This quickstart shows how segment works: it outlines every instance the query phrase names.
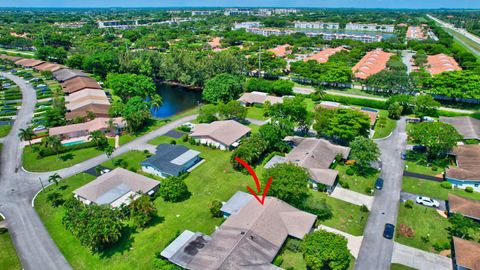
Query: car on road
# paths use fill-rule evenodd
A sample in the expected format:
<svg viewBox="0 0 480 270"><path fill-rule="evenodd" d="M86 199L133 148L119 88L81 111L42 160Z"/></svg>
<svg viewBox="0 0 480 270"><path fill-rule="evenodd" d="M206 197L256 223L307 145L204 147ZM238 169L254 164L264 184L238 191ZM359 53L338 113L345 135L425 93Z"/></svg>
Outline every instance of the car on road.
<svg viewBox="0 0 480 270"><path fill-rule="evenodd" d="M419 204L431 207L439 208L440 204L439 202L428 197L419 196L417 197L416 198L416 203Z"/></svg>
<svg viewBox="0 0 480 270"><path fill-rule="evenodd" d="M395 226L393 224L387 223L386 222L383 234L384 237L388 239L392 239L394 234L395 228Z"/></svg>
<svg viewBox="0 0 480 270"><path fill-rule="evenodd" d="M105 174L111 171L110 169L106 168L104 170L103 168L100 172L101 175Z"/></svg>
<svg viewBox="0 0 480 270"><path fill-rule="evenodd" d="M382 190L384 182L383 178L378 178L375 183L375 188L378 190Z"/></svg>
<svg viewBox="0 0 480 270"><path fill-rule="evenodd" d="M407 158L407 156L405 152L402 152L401 155L401 159L406 160Z"/></svg>
<svg viewBox="0 0 480 270"><path fill-rule="evenodd" d="M41 131L46 129L46 127L42 125L36 127L32 130L35 132Z"/></svg>

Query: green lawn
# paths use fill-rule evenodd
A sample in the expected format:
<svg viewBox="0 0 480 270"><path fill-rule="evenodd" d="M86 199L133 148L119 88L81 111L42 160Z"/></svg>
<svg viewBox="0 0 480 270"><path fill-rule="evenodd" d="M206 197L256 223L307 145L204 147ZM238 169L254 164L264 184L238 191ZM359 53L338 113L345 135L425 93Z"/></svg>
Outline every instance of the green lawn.
<svg viewBox="0 0 480 270"><path fill-rule="evenodd" d="M174 121L186 116L192 115L198 113L198 108L194 108L189 110L188 110L173 116L169 118L163 119L150 119L150 121L145 125L143 129L139 131L134 134L129 134L121 135L119 139L119 145L123 145L137 138L161 127L165 125L169 122Z"/></svg>
<svg viewBox="0 0 480 270"><path fill-rule="evenodd" d="M306 105L307 111L313 112L314 110L315 112L315 108L316 104L311 98L305 98L304 101Z"/></svg>
<svg viewBox="0 0 480 270"><path fill-rule="evenodd" d="M0 269L5 270L18 270L22 269L22 267L14 247L10 236L7 230L3 231L0 228ZM0 219L1 221L1 216Z"/></svg>
<svg viewBox="0 0 480 270"><path fill-rule="evenodd" d="M366 192L366 187L373 189L377 178L379 173L375 170L373 170L369 173L364 176L356 175L357 174L351 175L346 174L347 169L351 166L343 165L339 165L334 168L339 171L339 181L343 182L348 183L349 187L352 191L355 191L363 194L372 195L372 194Z"/></svg>
<svg viewBox="0 0 480 270"><path fill-rule="evenodd" d="M260 120L264 120L267 119L264 115L264 109L259 107L253 106L249 107L247 107L247 118L251 118Z"/></svg>
<svg viewBox="0 0 480 270"><path fill-rule="evenodd" d="M480 193L478 192L469 193L462 189L446 189L441 187L439 182L436 182L409 177L403 177L402 186L402 190L408 192L422 195L438 199L444 200L448 200L448 193L464 197L473 199L480 200Z"/></svg>
<svg viewBox="0 0 480 270"><path fill-rule="evenodd" d="M319 198L325 198L328 205L332 208L333 216L332 218L324 221L320 221L319 223L345 232L353 235L358 236L363 235L363 231L367 220L368 214L360 211L360 206L355 205L329 196L325 193L312 191L312 196Z"/></svg>
<svg viewBox="0 0 480 270"><path fill-rule="evenodd" d="M367 92L360 89L359 89L347 88L349 89L344 89L340 90L334 89L326 90L329 92L334 93L349 94L366 97L377 98L381 98L385 99L385 98L379 95L372 94Z"/></svg>
<svg viewBox="0 0 480 270"><path fill-rule="evenodd" d="M72 166L76 164L89 159L98 156L104 152L95 148L88 148L76 150L61 154L57 158L57 155L50 156L38 159L37 154L33 152L30 146L26 146L24 150L23 157L23 166L27 171L38 172L45 172L52 171Z"/></svg>
<svg viewBox="0 0 480 270"><path fill-rule="evenodd" d="M248 126L251 130L251 134L256 133L257 133L261 126L253 124L249 124Z"/></svg>
<svg viewBox="0 0 480 270"><path fill-rule="evenodd" d="M110 168L115 168L114 161L117 160L123 160L125 163L125 167L126 169L139 171L141 169L140 162L141 162L147 158L147 156L143 151L133 150L111 159L101 164L102 166Z"/></svg>
<svg viewBox="0 0 480 270"><path fill-rule="evenodd" d="M4 137L8 135L12 127L11 125L0 125L0 137Z"/></svg>
<svg viewBox="0 0 480 270"><path fill-rule="evenodd" d="M413 268L400 264L393 263L392 265L391 263L391 266L390 270L415 270L417 269Z"/></svg>
<svg viewBox="0 0 480 270"><path fill-rule="evenodd" d="M444 172L444 168L448 165L449 160L440 160L432 162L426 161L426 157L424 153L419 153L415 151L407 151L407 159L405 163L405 170L410 172L428 175L433 176L438 176L443 177L440 175Z"/></svg>
<svg viewBox="0 0 480 270"><path fill-rule="evenodd" d="M480 44L477 43L473 41L461 34L455 31L450 29L444 28L445 32L446 31L457 39L460 40L469 46L478 51L480 51ZM477 54L469 48L460 42L459 43L456 39L455 42L455 43L464 48L468 51L470 52L478 58L480 59L480 55Z"/></svg>
<svg viewBox="0 0 480 270"><path fill-rule="evenodd" d="M375 131L373 138L375 139L379 138L383 138L389 136L394 129L395 129L397 121L389 118L388 115L388 111L382 110L380 110L378 119L374 129Z"/></svg>
<svg viewBox="0 0 480 270"><path fill-rule="evenodd" d="M414 204L411 209L405 207L402 202L399 207L397 224L396 229L396 242L420 249L430 252L439 253L433 248L433 244L437 243L441 244L449 242L449 233L446 229L451 225L446 218L441 216L435 209ZM401 236L399 233L400 224L404 224L412 229L415 234L411 237ZM429 238L427 242L424 238L425 236Z"/></svg>

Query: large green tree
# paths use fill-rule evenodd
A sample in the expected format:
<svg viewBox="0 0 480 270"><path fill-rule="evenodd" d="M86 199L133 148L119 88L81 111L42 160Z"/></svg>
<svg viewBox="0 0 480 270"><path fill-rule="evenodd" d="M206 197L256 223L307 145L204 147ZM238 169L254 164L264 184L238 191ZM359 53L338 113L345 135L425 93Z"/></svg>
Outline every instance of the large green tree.
<svg viewBox="0 0 480 270"><path fill-rule="evenodd" d="M238 98L238 97L242 91L243 86L242 85L243 83L241 77L224 73L218 75L211 79L207 81L203 90L202 94L205 101L212 103L216 103L222 101L225 103Z"/></svg>
<svg viewBox="0 0 480 270"><path fill-rule="evenodd" d="M423 123L418 123L411 126L408 131L408 134L414 142L423 145L427 148L427 153L429 158L435 159L439 157L444 156L453 148L462 137L452 125L446 123L436 122L421 122Z"/></svg>
<svg viewBox="0 0 480 270"><path fill-rule="evenodd" d="M130 131L135 131L142 127L143 124L151 115L149 102L144 101L144 99L138 96L136 96L128 100L123 109L122 115L127 122L127 126Z"/></svg>
<svg viewBox="0 0 480 270"><path fill-rule="evenodd" d="M159 191L160 196L166 201L171 202L179 202L187 199L190 195L190 193L187 186L184 182L182 177L167 177L161 181Z"/></svg>
<svg viewBox="0 0 480 270"><path fill-rule="evenodd" d="M340 109L332 110L320 108L316 110L315 121L313 127L319 134L330 137L343 143L348 143L358 136L368 136L370 128L370 122L369 118L366 114L356 110L350 109Z"/></svg>
<svg viewBox="0 0 480 270"><path fill-rule="evenodd" d="M371 162L377 161L380 156L380 151L377 145L374 141L370 139L365 137L359 136L354 139L350 144L351 150L350 154L350 158L356 161L355 166L357 168L358 172L362 174L366 172L370 166Z"/></svg>
<svg viewBox="0 0 480 270"><path fill-rule="evenodd" d="M154 204L151 200L149 196L142 194L137 199L133 200L129 206L130 212L130 216L136 226L141 227L145 227L153 218L157 212L156 208Z"/></svg>
<svg viewBox="0 0 480 270"><path fill-rule="evenodd" d="M128 74L128 73L125 74L109 73L106 78L106 84L113 90L114 94L121 97L123 101L127 101L131 98L137 96L144 98L148 98L152 99L159 95L156 92L156 88L152 78L148 77L144 75Z"/></svg>
<svg viewBox="0 0 480 270"><path fill-rule="evenodd" d="M310 177L304 168L303 168L291 163L281 163L283 164L278 164L273 167L266 170L263 175L265 180L272 176L271 186L268 193L272 196L276 197L294 206L300 207L305 199L309 196L309 192L307 184Z"/></svg>
<svg viewBox="0 0 480 270"><path fill-rule="evenodd" d="M340 235L322 230L318 230L306 236L302 245L303 256L308 268L314 270L322 270L326 269L337 270L343 270L348 269L350 261L350 253L347 247L347 239Z"/></svg>
<svg viewBox="0 0 480 270"><path fill-rule="evenodd" d="M239 102L235 100L232 100L227 103L219 102L217 107L218 109L219 115L224 119L231 119L240 120L240 121L244 120L247 114L247 109L243 106Z"/></svg>
<svg viewBox="0 0 480 270"><path fill-rule="evenodd" d="M415 97L414 102L415 114L420 117L429 116L437 116L437 111L440 106L440 103L434 100L432 96L428 95L420 95Z"/></svg>

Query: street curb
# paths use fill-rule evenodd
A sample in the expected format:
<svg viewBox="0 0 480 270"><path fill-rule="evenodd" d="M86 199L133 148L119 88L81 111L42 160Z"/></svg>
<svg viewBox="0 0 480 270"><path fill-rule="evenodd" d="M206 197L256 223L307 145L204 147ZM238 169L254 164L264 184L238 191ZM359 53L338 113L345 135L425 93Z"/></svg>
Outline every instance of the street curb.
<svg viewBox="0 0 480 270"><path fill-rule="evenodd" d="M375 141L379 141L387 139L390 137L392 137L390 136L394 133L392 132L387 136L382 138L372 139Z"/></svg>
<svg viewBox="0 0 480 270"><path fill-rule="evenodd" d="M32 199L31 204L32 208L34 208L35 204L35 200L38 195L46 188L53 184L54 183L51 183L45 186L45 187L41 189L36 193Z"/></svg>
<svg viewBox="0 0 480 270"><path fill-rule="evenodd" d="M6 218L0 211L0 216L4 219L2 220L6 220Z"/></svg>

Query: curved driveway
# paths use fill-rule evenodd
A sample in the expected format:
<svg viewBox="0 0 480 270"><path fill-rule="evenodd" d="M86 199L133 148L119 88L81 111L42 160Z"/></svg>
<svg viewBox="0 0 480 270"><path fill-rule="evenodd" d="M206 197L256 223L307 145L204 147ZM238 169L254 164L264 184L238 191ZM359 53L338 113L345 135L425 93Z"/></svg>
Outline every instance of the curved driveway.
<svg viewBox="0 0 480 270"><path fill-rule="evenodd" d="M18 134L20 128L26 128L32 117L36 102L36 93L32 86L21 78L7 73L0 74L10 79L20 86L23 95L22 106L18 113L16 120L9 135L3 139L3 148L1 157L0 176L0 212L4 214L17 252L25 269L46 269L51 270L71 268L51 238L31 204L31 200L41 188L40 179L46 184L48 176L55 172L37 173L26 172L21 168L23 151ZM192 115L169 123L116 149L112 156L112 158L132 150L139 150L152 148L147 145L148 141L167 132L171 129L186 122L195 119L196 115ZM67 168L56 171L64 178L79 173L96 166L108 160L107 155L103 154Z"/></svg>

